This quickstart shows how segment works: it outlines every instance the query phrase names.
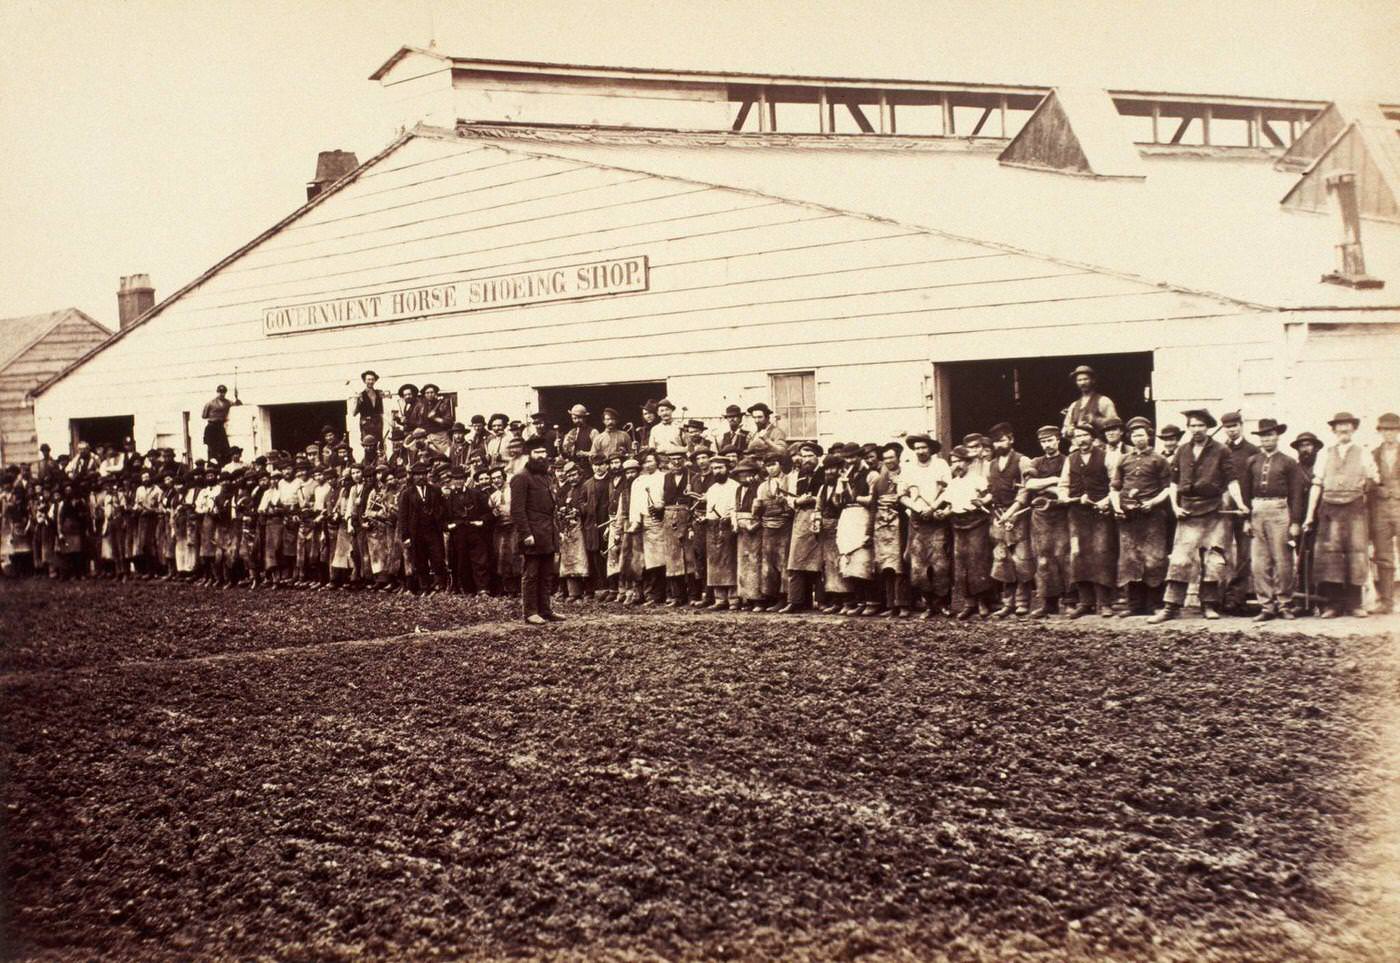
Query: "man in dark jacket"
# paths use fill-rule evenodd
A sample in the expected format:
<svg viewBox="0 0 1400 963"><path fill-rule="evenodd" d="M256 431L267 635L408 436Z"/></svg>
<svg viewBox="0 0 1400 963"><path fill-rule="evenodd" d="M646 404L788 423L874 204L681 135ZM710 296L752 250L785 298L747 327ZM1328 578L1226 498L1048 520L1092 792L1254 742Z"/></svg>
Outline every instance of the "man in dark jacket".
<svg viewBox="0 0 1400 963"><path fill-rule="evenodd" d="M414 573L412 577L416 591L445 590L447 586L447 576L443 534L448 514L446 501L441 491L428 481L429 467L425 460L413 465L410 484L399 495L398 512L398 534L404 549L412 557Z"/></svg>
<svg viewBox="0 0 1400 963"><path fill-rule="evenodd" d="M550 600L554 575L554 555L559 551L559 537L555 515L555 500L549 474L549 453L544 440L536 438L529 441L525 469L511 477L509 483L510 518L516 533L524 565L521 583L521 594L525 621L532 625L543 625L547 621L565 621L562 617L552 613Z"/></svg>

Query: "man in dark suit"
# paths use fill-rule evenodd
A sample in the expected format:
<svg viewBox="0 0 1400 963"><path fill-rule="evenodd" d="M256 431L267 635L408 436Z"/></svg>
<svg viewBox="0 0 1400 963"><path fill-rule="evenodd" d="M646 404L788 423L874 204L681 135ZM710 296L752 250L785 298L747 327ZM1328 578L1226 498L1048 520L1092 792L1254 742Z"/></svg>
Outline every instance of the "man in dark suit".
<svg viewBox="0 0 1400 963"><path fill-rule="evenodd" d="M512 476L509 482L510 517L518 539L524 565L521 583L522 605L526 623L541 626L548 621L565 621L551 611L550 600L554 575L554 555L559 551L559 537L555 514L555 500L549 473L549 454L544 440L536 438L529 441L525 469Z"/></svg>
<svg viewBox="0 0 1400 963"><path fill-rule="evenodd" d="M400 493L398 507L398 533L405 551L411 555L414 571L412 578L416 591L446 590L447 576L443 533L447 517L447 506L443 493L428 482L429 466L425 461L420 461L412 467L410 484Z"/></svg>

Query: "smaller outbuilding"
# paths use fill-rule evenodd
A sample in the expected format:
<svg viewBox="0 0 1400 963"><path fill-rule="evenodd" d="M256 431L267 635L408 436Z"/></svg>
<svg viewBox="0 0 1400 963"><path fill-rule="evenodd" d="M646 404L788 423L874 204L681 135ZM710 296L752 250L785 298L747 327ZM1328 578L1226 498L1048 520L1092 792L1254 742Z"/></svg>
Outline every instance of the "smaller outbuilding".
<svg viewBox="0 0 1400 963"><path fill-rule="evenodd" d="M55 311L0 320L0 464L12 464L37 460L38 452L33 406L26 396L32 390L92 350L113 332L80 309L71 307Z"/></svg>

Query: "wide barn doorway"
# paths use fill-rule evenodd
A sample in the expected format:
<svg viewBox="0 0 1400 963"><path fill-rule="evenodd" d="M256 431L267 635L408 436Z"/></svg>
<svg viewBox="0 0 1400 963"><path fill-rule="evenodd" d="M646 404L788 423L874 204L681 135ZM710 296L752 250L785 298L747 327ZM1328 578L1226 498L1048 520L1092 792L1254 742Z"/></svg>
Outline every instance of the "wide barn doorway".
<svg viewBox="0 0 1400 963"><path fill-rule="evenodd" d="M583 385L538 387L539 411L544 413L547 424L558 426L560 431L567 431L572 424L568 410L575 404L583 404L589 411L588 424L595 428L602 428L601 412L606 406L616 409L620 417L620 426L641 424L641 408L647 400L658 401L666 396L667 385L665 381L646 381Z"/></svg>
<svg viewBox="0 0 1400 963"><path fill-rule="evenodd" d="M328 426L339 435L344 436L346 421L346 401L332 401L271 405L265 406L271 448L287 452L295 452L314 442L321 442L324 428Z"/></svg>
<svg viewBox="0 0 1400 963"><path fill-rule="evenodd" d="M106 445L114 449L120 449L126 437L134 437L134 416L129 415L70 419L70 434L74 451L79 442L88 442L94 451L101 445Z"/></svg>
<svg viewBox="0 0 1400 963"><path fill-rule="evenodd" d="M1009 422L1015 430L1018 450L1031 455L1038 450L1036 431L1042 424L1062 425L1065 411L1079 396L1069 372L1084 363L1096 370L1098 391L1110 397L1124 422L1135 415L1153 416L1152 385L1153 357L1151 351L1134 353L1006 359L938 364L940 379L946 379L945 406L950 444L957 444L968 433L983 432L1001 421Z"/></svg>

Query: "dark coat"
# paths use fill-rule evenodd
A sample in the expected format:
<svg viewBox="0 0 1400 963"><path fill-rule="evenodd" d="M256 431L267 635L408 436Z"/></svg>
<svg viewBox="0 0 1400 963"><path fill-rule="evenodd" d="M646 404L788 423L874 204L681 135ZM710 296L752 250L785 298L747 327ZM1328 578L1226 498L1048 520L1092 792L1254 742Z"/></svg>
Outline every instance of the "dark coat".
<svg viewBox="0 0 1400 963"><path fill-rule="evenodd" d="M441 491L432 485L425 486L426 498L420 496L416 485L411 481L400 494L398 505L398 538L403 539L422 540L434 537L441 538L448 514L446 501Z"/></svg>
<svg viewBox="0 0 1400 963"><path fill-rule="evenodd" d="M607 477L600 479L592 476L579 485L576 506L579 510L585 546L587 551L600 551L603 547L602 529L610 523L611 480Z"/></svg>
<svg viewBox="0 0 1400 963"><path fill-rule="evenodd" d="M510 513L522 554L553 554L559 551L559 537L555 516L556 502L548 474L538 474L527 469L519 472L510 478ZM526 535L534 536L534 545L527 545L523 542Z"/></svg>

